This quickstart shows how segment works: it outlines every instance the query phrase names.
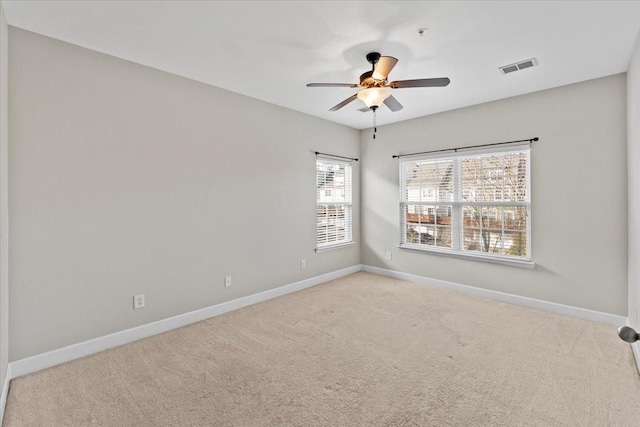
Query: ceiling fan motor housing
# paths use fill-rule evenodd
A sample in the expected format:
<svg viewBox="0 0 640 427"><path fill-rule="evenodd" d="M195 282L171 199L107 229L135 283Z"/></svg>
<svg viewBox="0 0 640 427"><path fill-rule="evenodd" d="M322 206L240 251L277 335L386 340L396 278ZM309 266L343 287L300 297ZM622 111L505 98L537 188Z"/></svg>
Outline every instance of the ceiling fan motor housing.
<svg viewBox="0 0 640 427"><path fill-rule="evenodd" d="M385 82L383 81L377 80L372 77L375 67L381 57L381 54L377 52L371 52L366 55L367 60L372 66L372 70L368 71L364 73L360 76L360 86L365 88L378 87L383 86Z"/></svg>
<svg viewBox="0 0 640 427"><path fill-rule="evenodd" d="M379 83L372 77L373 71L369 71L364 73L360 76L360 86L363 87L367 88L376 86L376 84L381 84L382 82Z"/></svg>

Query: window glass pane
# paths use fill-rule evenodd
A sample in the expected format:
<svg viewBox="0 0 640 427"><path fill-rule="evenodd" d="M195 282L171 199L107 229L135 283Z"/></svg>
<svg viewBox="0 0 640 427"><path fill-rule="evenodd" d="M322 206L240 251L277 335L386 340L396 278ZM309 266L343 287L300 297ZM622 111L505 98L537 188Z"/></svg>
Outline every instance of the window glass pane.
<svg viewBox="0 0 640 427"><path fill-rule="evenodd" d="M351 240L351 208L344 205L322 205L317 207L317 241L318 245L335 243Z"/></svg>
<svg viewBox="0 0 640 427"><path fill-rule="evenodd" d="M351 196L351 168L349 164L345 163L340 163L328 161L317 161L317 196L318 202L350 202Z"/></svg>
<svg viewBox="0 0 640 427"><path fill-rule="evenodd" d="M505 229L524 231L528 230L527 229L527 215L525 206L503 206L504 225Z"/></svg>
<svg viewBox="0 0 640 427"><path fill-rule="evenodd" d="M450 158L443 160L426 160L418 162L406 162L403 166L403 172L405 179L405 193L404 197L407 202L453 201L453 162Z"/></svg>
<svg viewBox="0 0 640 427"><path fill-rule="evenodd" d="M489 206L463 206L463 250L486 252L495 252L496 248L501 247L501 238L502 214L501 207ZM499 233L494 232L497 228Z"/></svg>
<svg viewBox="0 0 640 427"><path fill-rule="evenodd" d="M478 206L463 206L463 223L464 227L469 227L476 228L481 226L482 222L482 207Z"/></svg>
<svg viewBox="0 0 640 427"><path fill-rule="evenodd" d="M463 250L470 251L481 251L483 246L482 244L481 233L479 228L465 227L463 233Z"/></svg>
<svg viewBox="0 0 640 427"><path fill-rule="evenodd" d="M436 206L426 205L407 205L406 214L406 224L435 224Z"/></svg>
<svg viewBox="0 0 640 427"><path fill-rule="evenodd" d="M505 200L516 201L528 201L529 197L527 193L528 174L527 167L527 152L512 152L504 154L503 162L504 164L504 178Z"/></svg>
<svg viewBox="0 0 640 427"><path fill-rule="evenodd" d="M451 222L452 206L448 205L407 205L405 216L407 230L406 243L417 243L425 245L433 245L450 248L451 246Z"/></svg>
<svg viewBox="0 0 640 427"><path fill-rule="evenodd" d="M503 235L502 230L498 229L480 228L474 228L466 227L463 232L463 240L464 250L471 251L476 251L488 253L503 254Z"/></svg>
<svg viewBox="0 0 640 427"><path fill-rule="evenodd" d="M527 152L521 151L485 155L479 155L461 158L460 163L461 194L462 200L479 201L528 201L527 186Z"/></svg>
<svg viewBox="0 0 640 427"><path fill-rule="evenodd" d="M435 227L427 225L413 223L415 224L407 224L407 243L413 243L425 245L434 245L435 239Z"/></svg>
<svg viewBox="0 0 640 427"><path fill-rule="evenodd" d="M405 235L406 243L415 244L419 244L420 242L420 235L418 231L416 229L416 225L414 224L409 224L406 226Z"/></svg>
<svg viewBox="0 0 640 427"><path fill-rule="evenodd" d="M502 228L502 206L482 206L482 217L481 226L484 228L495 228L497 229Z"/></svg>
<svg viewBox="0 0 640 427"><path fill-rule="evenodd" d="M440 205L435 207L434 206L437 220L437 224L451 226L452 209L452 205Z"/></svg>
<svg viewBox="0 0 640 427"><path fill-rule="evenodd" d="M436 246L447 248L451 248L451 226L437 226L435 232L436 230L436 235L435 242Z"/></svg>
<svg viewBox="0 0 640 427"><path fill-rule="evenodd" d="M477 197L482 197L483 191L483 185L481 161L481 156L471 157L460 159L460 171L462 194L462 199L471 201L480 200L480 198L476 198L476 192L478 193Z"/></svg>
<svg viewBox="0 0 640 427"><path fill-rule="evenodd" d="M503 255L526 256L527 245L526 240L526 207L522 206L463 206L463 250L478 251Z"/></svg>
<svg viewBox="0 0 640 427"><path fill-rule="evenodd" d="M505 231L505 254L513 256L527 256L527 237L525 232L521 232Z"/></svg>

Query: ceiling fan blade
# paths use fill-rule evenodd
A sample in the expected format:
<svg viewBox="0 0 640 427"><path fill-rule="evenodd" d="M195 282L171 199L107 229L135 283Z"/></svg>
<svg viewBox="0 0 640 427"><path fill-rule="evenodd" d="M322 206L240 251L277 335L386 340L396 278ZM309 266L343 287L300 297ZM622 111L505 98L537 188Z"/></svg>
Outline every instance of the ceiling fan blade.
<svg viewBox="0 0 640 427"><path fill-rule="evenodd" d="M389 87L394 89L401 88L424 87L442 87L447 86L450 82L449 78L444 77L444 78L417 79L415 80L404 80L396 81L389 83Z"/></svg>
<svg viewBox="0 0 640 427"><path fill-rule="evenodd" d="M358 84L338 83L310 83L305 86L310 87L346 87L355 88L359 86Z"/></svg>
<svg viewBox="0 0 640 427"><path fill-rule="evenodd" d="M384 100L384 104L393 112L400 111L403 107L396 98L391 95Z"/></svg>
<svg viewBox="0 0 640 427"><path fill-rule="evenodd" d="M357 94L355 94L350 97L346 99L340 103L330 109L329 111L336 111L340 109L350 103L356 99L357 99Z"/></svg>
<svg viewBox="0 0 640 427"><path fill-rule="evenodd" d="M372 77L377 80L386 80L390 72L399 60L397 58L388 56L382 56L375 65L373 72Z"/></svg>

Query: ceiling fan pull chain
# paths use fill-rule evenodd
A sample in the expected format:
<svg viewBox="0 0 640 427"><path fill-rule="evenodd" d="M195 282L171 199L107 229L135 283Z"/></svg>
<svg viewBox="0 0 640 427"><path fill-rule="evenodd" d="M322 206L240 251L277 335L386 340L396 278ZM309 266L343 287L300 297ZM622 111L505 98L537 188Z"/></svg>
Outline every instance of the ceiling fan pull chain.
<svg viewBox="0 0 640 427"><path fill-rule="evenodd" d="M377 128L376 121L376 111L374 108L373 113L373 123L374 127L373 138L375 141L376 137Z"/></svg>

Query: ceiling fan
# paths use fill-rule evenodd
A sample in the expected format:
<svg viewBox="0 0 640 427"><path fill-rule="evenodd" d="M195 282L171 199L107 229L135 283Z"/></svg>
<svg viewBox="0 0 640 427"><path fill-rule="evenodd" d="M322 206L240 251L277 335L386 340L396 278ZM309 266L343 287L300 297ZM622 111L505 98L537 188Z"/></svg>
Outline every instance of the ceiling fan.
<svg viewBox="0 0 640 427"><path fill-rule="evenodd" d="M390 89L410 88L421 87L442 87L446 86L450 83L450 79L445 77L441 78L436 78L393 81L389 83L387 80L389 74L398 61L398 59L390 56L382 56L377 52L371 52L366 55L367 60L372 66L372 70L364 73L360 76L360 82L357 84L341 83L310 83L305 86L310 87L340 87L361 88L364 89L346 99L333 107L328 111L336 111L347 105L356 99L361 99L365 104L367 108L362 111L375 110L383 103L393 112L400 111L403 107L396 98L391 95Z"/></svg>

